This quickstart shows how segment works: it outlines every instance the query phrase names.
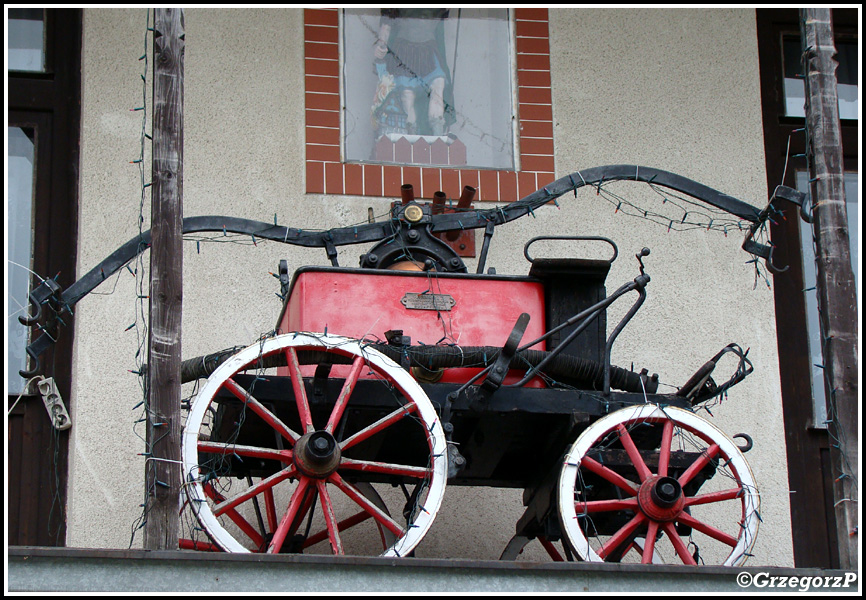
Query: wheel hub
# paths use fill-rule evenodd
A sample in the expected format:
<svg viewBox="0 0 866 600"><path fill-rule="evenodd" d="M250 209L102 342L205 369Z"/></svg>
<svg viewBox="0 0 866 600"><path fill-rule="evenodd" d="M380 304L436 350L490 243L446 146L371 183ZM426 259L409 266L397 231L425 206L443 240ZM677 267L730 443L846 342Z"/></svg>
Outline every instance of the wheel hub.
<svg viewBox="0 0 866 600"><path fill-rule="evenodd" d="M642 484L638 493L638 504L643 513L652 520L665 522L672 521L683 511L685 500L682 488L677 480L671 477L664 477L655 475L646 479Z"/></svg>
<svg viewBox="0 0 866 600"><path fill-rule="evenodd" d="M295 446L293 455L295 464L300 471L308 476L318 478L325 478L336 470L340 463L341 455L340 449L335 439L329 432L323 430L306 434L299 439Z"/></svg>

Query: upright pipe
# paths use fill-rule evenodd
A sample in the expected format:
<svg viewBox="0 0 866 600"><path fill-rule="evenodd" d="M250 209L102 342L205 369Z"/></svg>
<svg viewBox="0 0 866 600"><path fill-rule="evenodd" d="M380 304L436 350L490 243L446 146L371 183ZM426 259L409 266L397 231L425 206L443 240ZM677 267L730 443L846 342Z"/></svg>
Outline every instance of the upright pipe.
<svg viewBox="0 0 866 600"><path fill-rule="evenodd" d="M401 187L401 194L402 204L405 205L413 201L414 201L414 190L412 184L402 184Z"/></svg>
<svg viewBox="0 0 866 600"><path fill-rule="evenodd" d="M856 290L851 262L844 182L844 170L837 90L835 48L830 8L802 8L801 21L805 83L807 146L812 198L812 224L817 270L817 290L830 445L829 451L833 469L834 508L840 568L848 570L858 567L858 486L859 440L858 431L859 409L858 403L857 310Z"/></svg>

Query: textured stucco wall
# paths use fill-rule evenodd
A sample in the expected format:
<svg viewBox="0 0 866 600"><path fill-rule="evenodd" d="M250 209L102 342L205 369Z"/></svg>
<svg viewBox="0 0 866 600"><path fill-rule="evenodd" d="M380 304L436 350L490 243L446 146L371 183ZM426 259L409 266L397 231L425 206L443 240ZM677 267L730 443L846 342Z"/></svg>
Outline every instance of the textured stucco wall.
<svg viewBox="0 0 866 600"><path fill-rule="evenodd" d="M760 206L766 198L754 14L748 10L604 10L560 9L549 12L557 178L582 168L618 163L635 163L673 171ZM713 412L713 421L728 433L752 433L757 445L748 456L762 491L762 527L752 564L792 565L787 482L771 291L762 282L753 290L754 274L739 247L741 235L701 231L668 234L662 226L618 214L586 190L547 209L499 229L487 262L501 273L525 274L528 269L519 249L533 235L567 233L610 236L622 252L608 279L609 291L637 275L633 254L643 246L651 247L649 300L615 347L614 363L646 367L677 386L725 344L734 341L748 348L757 372ZM347 225L364 220L371 205L378 215L386 211L389 200L304 194L303 24L301 10L234 10L186 10L184 216L219 214L271 221L308 229ZM136 320L135 278L124 270L79 304L77 309L67 544L86 547L127 547L143 498L142 424L134 425L141 393L135 374L136 330L123 331ZM89 9L85 11L79 258L82 274L137 233L140 194L138 170L128 163L139 155L140 112L129 112L141 103L141 55L146 24L145 10ZM248 243L184 244L183 356L189 357L252 341L273 327L279 310L276 281L268 274L285 257L292 269L307 264L326 264L324 252ZM448 489L440 514L417 554L427 557L497 558L522 512L519 490ZM340 264L356 265L361 246L340 249ZM626 307L614 307L608 319L613 323Z"/></svg>

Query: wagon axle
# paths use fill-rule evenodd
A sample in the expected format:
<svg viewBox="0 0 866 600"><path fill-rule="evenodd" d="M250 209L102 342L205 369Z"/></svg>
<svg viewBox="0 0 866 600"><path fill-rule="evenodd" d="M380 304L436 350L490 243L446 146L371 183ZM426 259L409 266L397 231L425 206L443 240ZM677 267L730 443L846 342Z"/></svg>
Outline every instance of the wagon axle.
<svg viewBox="0 0 866 600"><path fill-rule="evenodd" d="M642 512L655 521L672 521L679 515L685 504L682 487L677 480L671 477L654 476L644 481L638 493L638 506Z"/></svg>
<svg viewBox="0 0 866 600"><path fill-rule="evenodd" d="M294 463L301 472L310 477L323 479L335 471L340 464L341 456L340 449L333 435L326 431L322 430L306 434L299 439L295 445L293 455Z"/></svg>

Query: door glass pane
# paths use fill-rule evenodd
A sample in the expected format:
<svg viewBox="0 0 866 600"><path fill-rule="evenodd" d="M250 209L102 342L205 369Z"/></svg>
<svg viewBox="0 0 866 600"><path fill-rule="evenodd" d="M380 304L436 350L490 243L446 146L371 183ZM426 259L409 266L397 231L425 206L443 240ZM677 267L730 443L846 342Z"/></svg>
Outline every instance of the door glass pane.
<svg viewBox="0 0 866 600"><path fill-rule="evenodd" d="M836 40L838 66L836 71L837 79L837 90L840 119L858 119L858 54L856 41ZM783 44L784 84L785 112L786 116L805 117L805 89L802 77L800 38L785 38Z"/></svg>
<svg viewBox="0 0 866 600"><path fill-rule="evenodd" d="M818 427L826 427L826 407L823 369L818 365L824 365L820 341L820 334L816 286L817 284L815 257L811 225L800 219L805 296L807 315L807 323L810 351L813 406L813 426ZM846 172L844 176L851 259L856 288L858 280L859 257L858 252L859 223L858 218L858 173ZM796 175L796 187L807 194L807 201L811 202L809 195L808 172L798 171Z"/></svg>
<svg viewBox="0 0 866 600"><path fill-rule="evenodd" d="M27 367L26 347L29 342L29 328L18 323L18 316L29 310L28 301L32 248L32 215L35 157L34 132L32 128L8 127L8 283L7 292L8 364L9 394L19 394L23 389L24 381L17 375L18 371Z"/></svg>
<svg viewBox="0 0 866 600"><path fill-rule="evenodd" d="M40 72L44 70L44 13L42 8L10 8L8 12L7 26L8 30L8 71L35 71Z"/></svg>

